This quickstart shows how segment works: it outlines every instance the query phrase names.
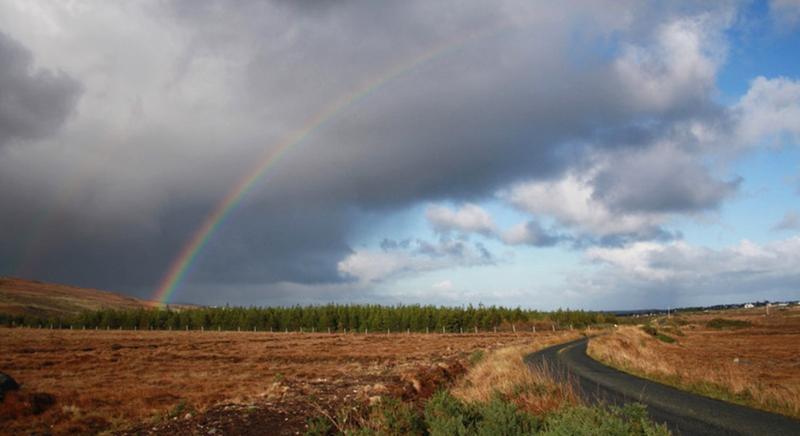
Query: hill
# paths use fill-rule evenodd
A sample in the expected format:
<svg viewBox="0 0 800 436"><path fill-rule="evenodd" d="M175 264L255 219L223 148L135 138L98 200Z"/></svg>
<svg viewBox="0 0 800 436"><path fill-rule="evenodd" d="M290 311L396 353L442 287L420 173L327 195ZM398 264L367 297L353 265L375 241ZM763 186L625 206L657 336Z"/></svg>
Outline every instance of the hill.
<svg viewBox="0 0 800 436"><path fill-rule="evenodd" d="M84 310L113 309L129 309L148 308L158 306L156 302L143 300L106 291L78 287L9 277L0 277L0 313L11 315L27 315L39 317L59 316L76 314Z"/></svg>

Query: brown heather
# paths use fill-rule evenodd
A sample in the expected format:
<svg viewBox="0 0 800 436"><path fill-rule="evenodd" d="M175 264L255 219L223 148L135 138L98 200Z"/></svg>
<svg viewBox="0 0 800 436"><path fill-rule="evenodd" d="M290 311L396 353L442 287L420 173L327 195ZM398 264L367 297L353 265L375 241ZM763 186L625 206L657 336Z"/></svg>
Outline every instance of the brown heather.
<svg viewBox="0 0 800 436"><path fill-rule="evenodd" d="M531 343L531 333L467 334L376 334L364 335L236 332L98 331L0 328L0 370L10 374L22 385L19 401L7 400L0 408L0 426L7 433L92 433L133 429L134 433L161 432L187 435L213 420L247 426L250 421L257 423L261 432L274 428L289 434L303 431L306 419L319 413L320 406L333 411L358 402L373 401L380 396L393 396L409 401L430 394L462 373L470 355L477 350L491 351L500 348ZM36 393L46 393L55 397L55 404L39 415L27 413L20 400ZM533 343L539 346L563 339L563 334L537 333ZM229 427L230 432L244 427Z"/></svg>
<svg viewBox="0 0 800 436"><path fill-rule="evenodd" d="M800 308L772 309L769 315L762 309L757 309L695 314L671 319L660 318L655 324L659 332L677 340L673 343L666 343L636 327L620 327L614 333L592 339L589 344L588 353L596 359L628 372L711 397L800 418ZM716 318L746 321L752 323L751 327L726 330L708 328L708 322Z"/></svg>

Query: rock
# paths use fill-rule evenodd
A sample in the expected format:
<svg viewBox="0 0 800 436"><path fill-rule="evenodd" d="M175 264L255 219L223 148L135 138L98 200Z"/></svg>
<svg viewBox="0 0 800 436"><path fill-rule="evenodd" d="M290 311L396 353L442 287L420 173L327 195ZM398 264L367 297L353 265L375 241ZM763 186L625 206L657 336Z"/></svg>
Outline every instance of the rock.
<svg viewBox="0 0 800 436"><path fill-rule="evenodd" d="M5 393L11 391L19 390L20 386L12 377L4 373L0 372L0 400L3 400Z"/></svg>

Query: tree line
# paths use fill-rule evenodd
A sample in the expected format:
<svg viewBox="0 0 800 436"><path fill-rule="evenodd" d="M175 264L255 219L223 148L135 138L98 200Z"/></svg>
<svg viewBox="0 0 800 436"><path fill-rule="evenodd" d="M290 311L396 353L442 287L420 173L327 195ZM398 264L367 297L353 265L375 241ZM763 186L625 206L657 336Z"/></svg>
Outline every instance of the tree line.
<svg viewBox="0 0 800 436"><path fill-rule="evenodd" d="M517 308L474 306L454 307L423 305L353 305L328 304L309 306L272 307L208 307L185 309L164 308L123 310L107 309L82 312L76 315L43 317L0 314L0 325L51 328L154 330L228 330L346 332L392 331L435 332L488 331L492 330L507 331L520 329L581 328L594 324L617 323L617 318L613 314L578 310L561 310L546 312Z"/></svg>

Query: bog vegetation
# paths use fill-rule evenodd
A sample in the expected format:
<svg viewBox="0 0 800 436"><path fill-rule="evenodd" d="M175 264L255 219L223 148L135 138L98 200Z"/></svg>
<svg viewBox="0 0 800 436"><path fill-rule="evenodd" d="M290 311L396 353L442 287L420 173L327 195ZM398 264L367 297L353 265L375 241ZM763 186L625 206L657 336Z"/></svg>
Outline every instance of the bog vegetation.
<svg viewBox="0 0 800 436"><path fill-rule="evenodd" d="M365 411L351 410L333 417L321 417L310 422L306 435L320 436L337 434L354 435L430 435L434 436L457 435L471 436L490 435L576 435L667 436L671 434L665 426L656 424L649 420L644 406L637 404L628 405L622 408L597 406L593 407L579 406L564 408L542 416L534 415L499 395L486 402L467 403L458 399L446 391L440 391L429 400L421 411L406 403L390 399L369 407Z"/></svg>
<svg viewBox="0 0 800 436"><path fill-rule="evenodd" d="M411 305L386 306L380 305L329 305L278 307L230 307L172 310L168 307L163 309L107 310L85 311L77 315L45 318L26 315L0 315L0 325L58 328L165 330L198 330L202 329L221 330L296 331L342 331L447 332L505 330L544 328L550 329L581 328L594 324L617 323L615 315L603 313L560 309L553 312L544 312L514 308L477 306L454 307Z"/></svg>

